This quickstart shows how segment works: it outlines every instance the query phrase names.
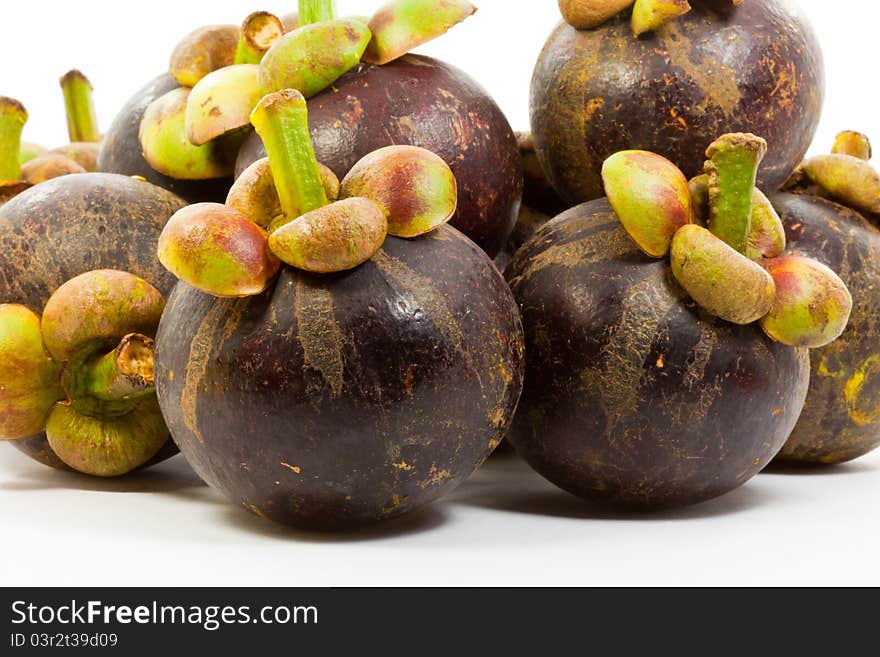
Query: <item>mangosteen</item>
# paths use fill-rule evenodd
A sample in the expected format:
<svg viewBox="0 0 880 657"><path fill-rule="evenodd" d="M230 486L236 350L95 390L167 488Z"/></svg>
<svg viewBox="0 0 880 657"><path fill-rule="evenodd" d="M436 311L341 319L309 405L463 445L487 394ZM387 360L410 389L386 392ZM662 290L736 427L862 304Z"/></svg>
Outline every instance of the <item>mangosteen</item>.
<svg viewBox="0 0 880 657"><path fill-rule="evenodd" d="M146 280L167 296L176 281L160 264L156 257L156 242L165 222L186 204L173 194L152 184L121 175L89 173L56 178L33 187L19 195L0 209L0 302L11 304L21 304L36 313L41 312L52 294L64 283L81 274L100 269L115 269L129 272ZM45 434L41 433L31 438L12 442L13 446L48 465L61 468L66 467L49 446ZM170 441L162 454L166 457L174 453Z"/></svg>
<svg viewBox="0 0 880 657"><path fill-rule="evenodd" d="M349 527L396 517L439 498L474 472L502 440L512 418L522 385L523 345L519 313L503 277L476 244L445 223L453 216L458 195L451 169L439 156L407 145L381 149L358 161L337 188L342 199L331 203L310 140L305 97L291 89L264 97L251 117L267 148L269 168L257 161L242 178L249 181L268 170L275 184L257 183L234 189L235 207L207 204L187 208L174 215L160 238L160 259L182 279L169 300L157 337L157 386L160 403L176 442L200 477L258 516L289 524L324 529ZM280 218L260 213L247 217L239 209L280 207ZM251 195L272 192L273 202L255 203Z"/></svg>
<svg viewBox="0 0 880 657"><path fill-rule="evenodd" d="M461 70L432 58L409 54L383 65L361 63L340 78L328 89L309 99L311 134L318 160L341 178L365 155L385 146L410 145L421 147L440 155L452 168L459 185L458 212L452 223L494 257L507 241L517 218L522 190L522 174L515 135L500 108L482 88ZM267 154L258 135L252 134L245 142L240 152L236 169L237 174Z"/></svg>
<svg viewBox="0 0 880 657"><path fill-rule="evenodd" d="M836 464L859 458L880 446L880 393L877 386L880 377L880 231L856 211L823 198L783 193L771 198L785 225L790 251L815 258L838 272L852 292L855 302L849 326L841 337L812 356L812 377L804 411L790 438L778 457L780 461Z"/></svg>
<svg viewBox="0 0 880 657"><path fill-rule="evenodd" d="M761 134L771 144L757 186L769 193L778 189L805 155L816 130L822 108L824 77L821 53L816 37L804 17L783 0L750 0L739 4L724 0L695 3L691 11L635 38L627 11L593 28L580 30L563 21L551 35L538 59L531 87L531 122L538 156L555 189L571 205L603 196L600 168L605 159L620 149L644 149L666 156L690 177L701 172L702 154L717 134L740 131ZM569 10L585 3L571 2Z"/></svg>
<svg viewBox="0 0 880 657"><path fill-rule="evenodd" d="M165 303L161 294L148 282L130 273L114 270L101 270L84 273L63 284L53 294L40 315L24 305L0 303L0 440L20 441L44 430L52 455L77 472L102 477L122 476L151 462L168 442L169 435L156 398L154 384L154 336Z"/></svg>
<svg viewBox="0 0 880 657"><path fill-rule="evenodd" d="M809 348L823 348L844 332L854 302L844 282L826 265L797 253L784 253L783 222L766 219L772 208L755 189L758 168L767 148L765 141L751 134L725 134L706 151L705 180L690 182L673 163L652 152L624 150L603 162L602 177L607 197L577 206L544 225L516 255L506 274L522 312L527 348L525 389L509 440L520 455L550 481L579 496L628 506L657 508L702 502L737 488L763 469L780 452L801 414L809 384Z"/></svg>
<svg viewBox="0 0 880 657"><path fill-rule="evenodd" d="M173 76L166 73L159 76L135 93L119 113L104 136L104 140L97 162L98 171L133 176L139 176L153 184L166 189L191 203L207 201L223 201L232 183L231 177L208 180L183 180L164 175L155 170L145 159L139 137L142 120L147 109L154 102L180 86Z"/></svg>

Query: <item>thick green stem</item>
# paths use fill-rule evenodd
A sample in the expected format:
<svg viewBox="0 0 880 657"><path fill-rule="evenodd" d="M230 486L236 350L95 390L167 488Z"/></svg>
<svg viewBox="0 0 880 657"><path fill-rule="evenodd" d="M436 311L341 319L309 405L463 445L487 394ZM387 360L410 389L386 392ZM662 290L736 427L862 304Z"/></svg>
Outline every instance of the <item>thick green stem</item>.
<svg viewBox="0 0 880 657"><path fill-rule="evenodd" d="M21 135L28 118L27 112L24 107L19 101L5 97L0 97L0 183L12 183L20 180L21 168L19 157L21 144Z"/></svg>
<svg viewBox="0 0 880 657"><path fill-rule="evenodd" d="M745 254L748 248L748 239L750 234L753 196L758 168L767 150L767 144L763 139L751 134L736 133L724 135L712 144L707 151L705 170L709 178L709 202L710 208L709 225L710 231L740 253Z"/></svg>
<svg viewBox="0 0 880 657"><path fill-rule="evenodd" d="M87 77L78 70L71 70L61 78L60 82L65 102L69 137L71 142L97 142L101 140L92 94L93 88Z"/></svg>
<svg viewBox="0 0 880 657"><path fill-rule="evenodd" d="M336 14L335 9L335 0L299 0L299 26L301 27L310 24L334 19Z"/></svg>
<svg viewBox="0 0 880 657"><path fill-rule="evenodd" d="M265 145L283 213L287 221L291 221L306 213L327 205L328 201L323 185L319 167L310 136L306 101L302 94L292 89L287 89L264 96L251 116L251 121Z"/></svg>
<svg viewBox="0 0 880 657"><path fill-rule="evenodd" d="M285 32L283 23L278 17L268 12L262 11L250 14L244 21L242 25L234 64L259 64L267 51Z"/></svg>
<svg viewBox="0 0 880 657"><path fill-rule="evenodd" d="M83 392L96 399L112 402L137 399L153 393L155 389L154 371L155 343L151 338L138 334L130 334L124 338L116 349L85 364L82 372Z"/></svg>

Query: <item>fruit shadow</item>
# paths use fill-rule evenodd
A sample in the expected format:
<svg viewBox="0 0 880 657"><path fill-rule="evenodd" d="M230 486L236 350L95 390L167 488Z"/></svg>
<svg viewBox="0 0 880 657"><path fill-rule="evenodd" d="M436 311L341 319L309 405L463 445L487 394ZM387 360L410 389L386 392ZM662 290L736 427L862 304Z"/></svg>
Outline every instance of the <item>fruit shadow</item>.
<svg viewBox="0 0 880 657"><path fill-rule="evenodd" d="M290 542L302 542L318 544L331 544L356 543L401 538L434 530L446 524L449 515L439 506L434 505L416 511L400 518L352 530L328 531L314 531L287 527L258 517L243 509L230 505L225 505L222 509L218 508L219 519L237 529L271 539Z"/></svg>
<svg viewBox="0 0 880 657"><path fill-rule="evenodd" d="M859 460L836 465L785 463L786 462L772 463L760 474L764 476L770 475L785 476L810 477L845 476L878 472L878 467L876 463Z"/></svg>
<svg viewBox="0 0 880 657"><path fill-rule="evenodd" d="M54 489L114 493L174 493L190 489L204 489L205 485L180 456L176 456L159 466L131 473L123 477L113 478L104 478L94 477L71 471L64 471L29 463L16 480L0 482L0 490L15 491L28 491Z"/></svg>
<svg viewBox="0 0 880 657"><path fill-rule="evenodd" d="M641 511L586 501L559 489L536 473L514 453L493 456L473 479L464 485L449 498L449 503L497 511L568 519L646 522L658 522L674 520L694 520L726 516L744 512L772 503L778 494L753 482L721 497L689 507L652 511Z"/></svg>

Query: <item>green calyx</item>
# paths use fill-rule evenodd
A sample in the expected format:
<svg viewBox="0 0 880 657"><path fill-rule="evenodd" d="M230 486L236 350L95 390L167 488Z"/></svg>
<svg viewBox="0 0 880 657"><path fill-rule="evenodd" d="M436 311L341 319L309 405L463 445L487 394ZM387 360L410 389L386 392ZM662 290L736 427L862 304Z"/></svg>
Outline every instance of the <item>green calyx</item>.
<svg viewBox="0 0 880 657"><path fill-rule="evenodd" d="M265 96L258 104L251 116L251 122L265 145L283 216L288 220L293 220L302 215L324 206L328 203L309 130L307 105L303 94L293 89L288 89Z"/></svg>
<svg viewBox="0 0 880 657"><path fill-rule="evenodd" d="M752 194L752 211L750 221L750 228L745 255L754 261L763 258L774 258L782 255L786 247L786 238L785 229L781 219L769 200L759 189L754 188ZM709 196L708 177L705 173L694 178L688 183L698 221L706 223L709 216Z"/></svg>
<svg viewBox="0 0 880 657"><path fill-rule="evenodd" d="M270 48L286 31L282 20L269 12L261 11L250 14L244 21L241 27L239 41L235 57L235 64L259 64L265 54Z"/></svg>
<svg viewBox="0 0 880 657"><path fill-rule="evenodd" d="M668 160L656 154L644 151L622 151L611 156L603 163L602 178L607 198L628 234L647 255L661 259L668 254L673 237L680 228L694 221L693 204L687 180L680 170Z"/></svg>
<svg viewBox="0 0 880 657"><path fill-rule="evenodd" d="M658 258L669 252L672 276L703 310L726 321L744 326L759 321L766 334L780 343L796 347L821 348L840 336L847 324L852 306L851 296L842 280L822 263L798 256L785 256L786 241L784 225L767 197L755 187L757 169L767 149L764 140L749 134L725 134L707 149L706 173L687 182L676 167L656 154L628 150L609 157L602 168L607 197L625 229L644 252ZM835 188L833 177L820 167L835 161L843 163L850 175L858 167L862 189L870 189L871 178L863 173L867 162L853 155L835 154L815 165L809 160L802 169ZM856 134L838 139L838 149L867 152L867 142ZM707 221L708 229L698 224Z"/></svg>
<svg viewBox="0 0 880 657"><path fill-rule="evenodd" d="M71 70L60 79L66 112L68 131L70 142L101 142L101 137L94 105L92 84L84 74L77 70Z"/></svg>
<svg viewBox="0 0 880 657"><path fill-rule="evenodd" d="M203 146L225 135L250 126L250 115L254 107L262 96L261 86L258 80L259 67L255 64L236 64L210 73L200 80L192 89L187 98L184 119L184 128L188 141L195 146Z"/></svg>
<svg viewBox="0 0 880 657"><path fill-rule="evenodd" d="M356 197L341 200L309 212L272 233L269 239L270 249L286 264L310 272L322 274L346 271L359 266L374 256L382 246L387 236L388 223L383 209L369 199Z"/></svg>
<svg viewBox="0 0 880 657"><path fill-rule="evenodd" d="M145 159L156 171L173 178L185 180L203 180L227 177L233 174L236 154L244 135L240 133L234 133L199 146L193 144L188 138L186 128L186 113L191 90L183 87L171 91L154 101L145 111L140 128L139 138Z"/></svg>
<svg viewBox="0 0 880 657"><path fill-rule="evenodd" d="M839 337L846 328L852 308L853 300L844 282L829 268L813 259L792 255L766 261L764 266L775 281L777 292L770 312L762 319L761 326L768 336L781 343L797 347L818 348L825 346Z"/></svg>
<svg viewBox="0 0 880 657"><path fill-rule="evenodd" d="M336 16L335 7L335 0L299 0L298 6L299 10L297 23L299 27L320 22L333 20Z"/></svg>
<svg viewBox="0 0 880 657"><path fill-rule="evenodd" d="M21 137L24 126L28 119L28 113L24 107L19 101L6 97L0 97L0 185L7 183L15 183L20 180L21 166L20 159Z"/></svg>
<svg viewBox="0 0 880 657"><path fill-rule="evenodd" d="M372 37L364 56L364 62L380 65L388 63L404 55L414 48L444 34L450 29L475 13L478 9L466 0L392 0L377 11L368 24Z"/></svg>
<svg viewBox="0 0 880 657"><path fill-rule="evenodd" d="M635 36L639 36L649 31L655 30L671 20L690 12L692 8L687 0L635 0L631 22L631 28Z"/></svg>
<svg viewBox="0 0 880 657"><path fill-rule="evenodd" d="M226 205L237 210L259 226L273 231L289 221L283 212L268 156L256 161L237 178L230 190L226 200ZM340 192L340 182L331 169L319 163L319 174L325 194L329 203L338 200Z"/></svg>
<svg viewBox="0 0 880 657"><path fill-rule="evenodd" d="M195 288L214 296L234 298L257 295L263 292L277 273L280 263L269 249L266 232L235 209L215 203L202 203L188 206L173 215L160 235L157 254L161 264L178 278Z"/></svg>
<svg viewBox="0 0 880 657"><path fill-rule="evenodd" d="M869 214L880 214L880 175L868 161L852 155L838 153L818 156L806 160L801 166L804 174L810 181L819 187L823 194L859 211Z"/></svg>
<svg viewBox="0 0 880 657"><path fill-rule="evenodd" d="M751 224L753 191L755 187L758 168L767 150L767 143L762 139L751 134L735 133L722 136L709 147L706 153L705 171L708 176L709 202L709 228L714 234L740 253L746 253Z"/></svg>
<svg viewBox="0 0 880 657"><path fill-rule="evenodd" d="M374 151L363 158L354 166L341 183L340 198L358 197L370 199L380 207L387 218L389 235L406 238L415 238L433 231L451 220L457 208L458 196L457 181L452 171L445 161L433 152L413 146L391 146Z"/></svg>
<svg viewBox="0 0 880 657"><path fill-rule="evenodd" d="M305 25L279 38L265 55L260 65L260 82L265 93L289 89L295 89L308 99L327 88L359 63L372 35L369 29L359 21L351 19L334 19Z"/></svg>
<svg viewBox="0 0 880 657"><path fill-rule="evenodd" d="M239 45L240 31L239 27L232 25L212 25L196 29L179 42L172 54L168 70L182 87L192 87L210 72L234 64Z"/></svg>
<svg viewBox="0 0 880 657"><path fill-rule="evenodd" d="M584 30L591 29L600 25L633 5L634 0L559 0L558 4L563 17L568 24L577 29Z"/></svg>
<svg viewBox="0 0 880 657"><path fill-rule="evenodd" d="M61 286L49 299L42 318L23 306L11 305L0 306L0 438L22 439L45 431L51 447L66 464L83 473L99 476L119 476L139 467L155 455L169 437L155 397L153 368L154 344L150 335L155 334L165 301L154 287L134 275L112 270L100 270L79 276Z"/></svg>

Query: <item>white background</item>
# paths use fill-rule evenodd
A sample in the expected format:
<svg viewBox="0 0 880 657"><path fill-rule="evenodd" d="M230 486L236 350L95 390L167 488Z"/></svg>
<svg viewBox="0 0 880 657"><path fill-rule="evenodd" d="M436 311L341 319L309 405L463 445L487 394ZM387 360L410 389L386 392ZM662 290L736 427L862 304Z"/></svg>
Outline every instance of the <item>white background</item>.
<svg viewBox="0 0 880 657"><path fill-rule="evenodd" d="M0 446L0 585L393 585L806 584L880 584L880 453L832 470L764 473L743 488L719 500L682 511L646 516L620 516L586 505L547 484L513 457L498 457L448 499L419 514L365 533L322 536L272 526L229 504L197 480L180 457L153 470L120 481L102 481L44 469L7 446ZM173 46L190 28L209 23L237 23L252 10L292 11L297 3L273 0L255 5L241 0L121 2L117 0L41 1L4 3L4 35L0 43L0 94L22 99L32 115L24 137L51 147L67 141L58 79L68 68L80 68L93 80L101 124L105 127L130 94L164 69ZM481 11L445 37L418 50L463 67L492 93L517 129L528 128L528 89L533 64L545 39L559 18L555 0L475 0ZM858 129L880 138L880 87L873 58L880 8L857 0L801 0L824 46L828 82L826 109L814 150L825 152L839 129ZM370 14L379 0L338 0L340 13Z"/></svg>

